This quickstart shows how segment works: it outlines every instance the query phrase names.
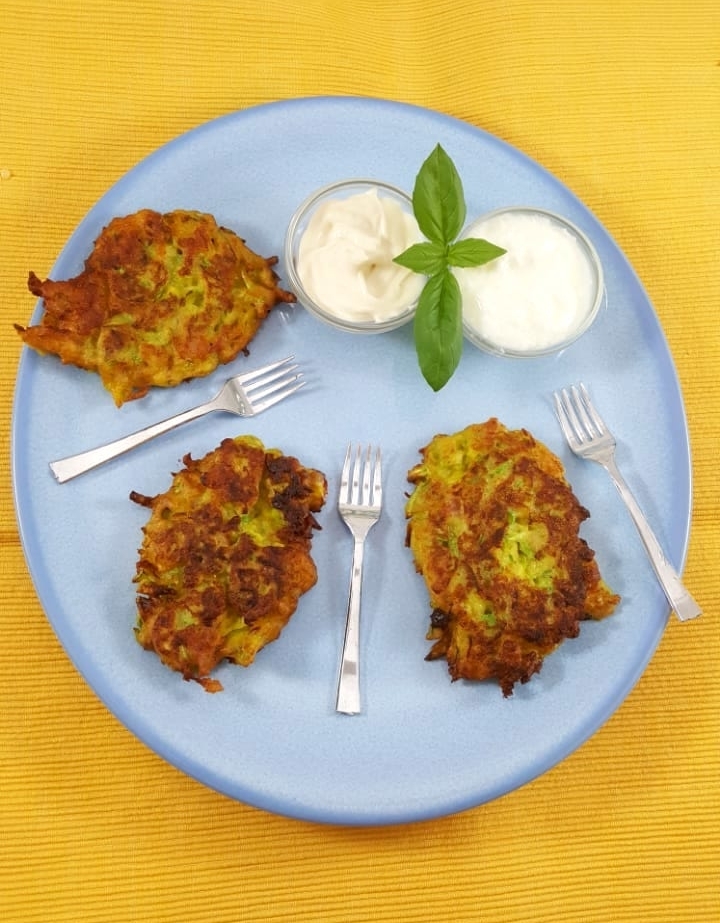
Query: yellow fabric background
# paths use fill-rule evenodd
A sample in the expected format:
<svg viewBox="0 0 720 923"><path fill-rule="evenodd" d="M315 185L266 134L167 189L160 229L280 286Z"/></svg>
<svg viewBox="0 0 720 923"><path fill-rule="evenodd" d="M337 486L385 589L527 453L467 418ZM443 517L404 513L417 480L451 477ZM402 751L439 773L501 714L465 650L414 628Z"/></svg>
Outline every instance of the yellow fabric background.
<svg viewBox="0 0 720 923"><path fill-rule="evenodd" d="M9 923L79 921L428 921L652 923L720 920L720 724L717 457L720 276L720 6L716 0L609 0L599 5L580 0L300 0L174 2L89 0L0 0L0 440L0 575L3 595L0 619L0 913ZM675 358L687 406L694 455L695 513L685 578L706 613L685 626L673 621L642 680L612 719L572 757L535 782L493 803L444 820L386 829L328 828L272 816L222 797L185 777L145 748L108 713L76 673L43 615L27 572L15 524L9 467L12 398L20 346L10 324L28 319L33 306L25 287L28 268L47 274L68 236L100 195L143 156L201 121L274 99L317 94L360 94L417 103L465 119L514 144L554 173L596 213L631 260L658 312Z"/></svg>

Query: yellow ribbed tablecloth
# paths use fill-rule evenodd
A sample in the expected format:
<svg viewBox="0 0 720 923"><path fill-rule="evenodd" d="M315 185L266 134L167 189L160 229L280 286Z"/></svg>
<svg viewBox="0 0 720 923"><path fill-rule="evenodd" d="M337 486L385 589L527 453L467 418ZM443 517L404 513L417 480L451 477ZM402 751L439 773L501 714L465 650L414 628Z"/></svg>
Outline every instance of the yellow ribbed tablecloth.
<svg viewBox="0 0 720 923"><path fill-rule="evenodd" d="M720 268L720 6L716 0L615 0L593 5L581 0L350 0L155 2L0 0L0 436L3 446L0 485L0 685L0 912L7 923L105 921L436 921L567 923L582 921L714 921L720 919L720 593L717 483ZM47 273L73 229L102 194L142 157L189 128L246 106L289 97L332 94L380 97L416 103L466 120L513 144L548 168L591 208L627 254L656 307L673 353L686 402L694 459L694 520L685 577L706 613L693 624L671 623L645 675L613 718L574 755L527 787L456 817L385 829L323 827L276 817L224 798L189 779L145 748L107 712L71 665L42 612L28 574L16 528L9 466L12 399L20 347L11 322L28 320L33 304L25 288L28 269Z"/></svg>

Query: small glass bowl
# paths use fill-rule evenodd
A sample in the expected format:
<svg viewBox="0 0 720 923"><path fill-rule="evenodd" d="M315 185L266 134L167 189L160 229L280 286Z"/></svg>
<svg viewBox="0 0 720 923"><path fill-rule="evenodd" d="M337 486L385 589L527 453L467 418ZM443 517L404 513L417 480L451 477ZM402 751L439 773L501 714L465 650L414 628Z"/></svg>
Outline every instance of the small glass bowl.
<svg viewBox="0 0 720 923"><path fill-rule="evenodd" d="M375 189L381 198L388 198L397 202L408 214L412 215L412 198L400 189L385 182L371 179L357 178L332 183L319 189L302 202L291 219L286 234L284 248L284 259L288 282L301 304L312 314L324 322L340 330L363 334L377 334L395 329L411 321L417 309L417 298L403 307L391 317L381 320L354 321L334 314L316 302L305 288L298 272L298 256L301 239L312 216L319 207L330 199L343 199Z"/></svg>
<svg viewBox="0 0 720 923"><path fill-rule="evenodd" d="M604 276L602 265L594 246L583 232L569 220L553 212L541 208L526 206L512 206L498 209L481 216L464 230L462 237L484 237L483 231L477 227L482 223L505 214L515 214L537 216L548 220L570 234L578 245L587 262L591 277L591 290L586 309L579 322L571 331L558 340L536 348L514 348L499 344L484 337L477 328L467 320L465 308L463 310L463 332L468 341L483 351L496 355L514 358L532 358L550 355L561 351L574 342L591 327L596 318L605 297ZM492 234L488 232L488 239L510 251L512 246L511 242L492 239Z"/></svg>

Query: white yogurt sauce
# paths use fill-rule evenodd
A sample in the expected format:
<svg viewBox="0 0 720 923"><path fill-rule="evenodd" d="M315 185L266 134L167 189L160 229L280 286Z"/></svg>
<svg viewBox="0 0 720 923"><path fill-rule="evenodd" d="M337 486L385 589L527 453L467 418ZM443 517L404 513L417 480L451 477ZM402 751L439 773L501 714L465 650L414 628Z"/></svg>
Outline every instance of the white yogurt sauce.
<svg viewBox="0 0 720 923"><path fill-rule="evenodd" d="M485 342L501 351L520 353L548 350L568 340L581 328L595 305L600 280L586 247L577 236L550 216L536 212L511 209L479 220L471 226L463 236L485 238L507 250L505 254L482 267L463 269L456 272L463 299L463 317L465 324Z"/></svg>
<svg viewBox="0 0 720 923"><path fill-rule="evenodd" d="M341 319L352 321L386 321L401 313L418 298L425 281L423 277L393 262L393 258L423 238L414 217L396 202L372 189L343 199L329 200L318 207L311 217L299 243L296 269L306 293L325 311Z"/></svg>

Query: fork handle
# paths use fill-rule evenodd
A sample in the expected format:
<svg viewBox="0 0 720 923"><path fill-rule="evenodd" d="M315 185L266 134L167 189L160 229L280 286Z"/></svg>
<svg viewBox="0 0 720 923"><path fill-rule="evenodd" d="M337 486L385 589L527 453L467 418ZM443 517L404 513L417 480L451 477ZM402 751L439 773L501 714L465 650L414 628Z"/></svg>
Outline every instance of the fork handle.
<svg viewBox="0 0 720 923"><path fill-rule="evenodd" d="M346 624L337 692L336 711L351 715L358 714L361 710L359 672L360 619L362 576L364 554L364 538L355 536L354 544Z"/></svg>
<svg viewBox="0 0 720 923"><path fill-rule="evenodd" d="M104 445L50 463L50 467L58 482L63 483L96 467L164 433L215 409L214 403L211 401L185 411Z"/></svg>
<svg viewBox="0 0 720 923"><path fill-rule="evenodd" d="M686 621L701 615L701 609L681 581L678 575L666 557L650 526L618 468L612 461L608 461L605 466L628 509L635 524L654 570L668 600L679 620Z"/></svg>

